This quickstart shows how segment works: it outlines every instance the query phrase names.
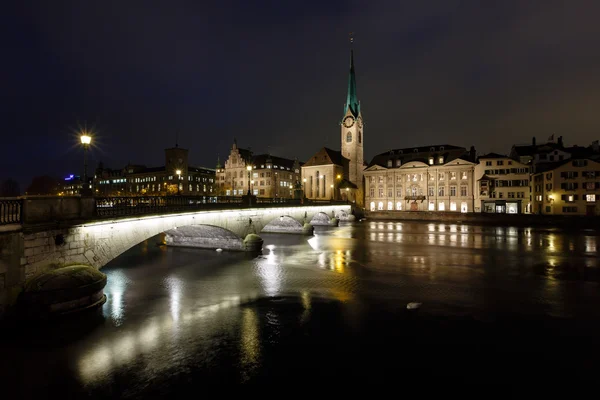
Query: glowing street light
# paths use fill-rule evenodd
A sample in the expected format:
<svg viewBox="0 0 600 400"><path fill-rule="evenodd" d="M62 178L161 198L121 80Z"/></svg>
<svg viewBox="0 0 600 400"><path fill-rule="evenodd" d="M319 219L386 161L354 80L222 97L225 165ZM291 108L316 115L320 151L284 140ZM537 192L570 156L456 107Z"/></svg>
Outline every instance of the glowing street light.
<svg viewBox="0 0 600 400"><path fill-rule="evenodd" d="M248 165L246 168L248 172L248 196L251 196L251 190L250 186L251 184L250 182L252 167L251 165Z"/></svg>
<svg viewBox="0 0 600 400"><path fill-rule="evenodd" d="M177 193L180 194L180 187L181 181L180 183L182 170L178 169L174 172L178 175L178 181L177 186L178 190Z"/></svg>
<svg viewBox="0 0 600 400"><path fill-rule="evenodd" d="M91 142L91 136L85 131L83 131L80 136L80 140L84 150L84 170L82 187L82 191L83 193L85 187L85 191L87 191L88 187L87 176L87 151Z"/></svg>

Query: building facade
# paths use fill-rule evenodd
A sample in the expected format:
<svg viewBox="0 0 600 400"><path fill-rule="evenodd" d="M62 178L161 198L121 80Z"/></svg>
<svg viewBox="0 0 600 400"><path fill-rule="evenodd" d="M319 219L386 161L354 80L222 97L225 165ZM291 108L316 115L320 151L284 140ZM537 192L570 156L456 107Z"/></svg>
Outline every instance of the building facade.
<svg viewBox="0 0 600 400"><path fill-rule="evenodd" d="M217 166L217 175L218 191L220 195L229 196L241 196L249 193L262 198L293 198L296 190L300 190L301 180L301 161L265 154L253 155L250 150L237 147L235 139L224 167Z"/></svg>
<svg viewBox="0 0 600 400"><path fill-rule="evenodd" d="M532 175L532 212L539 214L558 215L600 215L599 197L600 193L600 161L588 158L572 158L557 163L547 164Z"/></svg>
<svg viewBox="0 0 600 400"><path fill-rule="evenodd" d="M507 213L511 214L524 213L529 213L531 209L530 196L530 166L521 163L506 156L494 153L478 157L478 163L475 167L475 212L498 213Z"/></svg>
<svg viewBox="0 0 600 400"><path fill-rule="evenodd" d="M177 147L165 149L165 166L148 168L147 166L130 164L119 170L105 168L101 163L95 173L93 186L94 194L98 196L161 195L171 195L175 194L214 197L217 192L215 169L210 168L190 166L188 162L188 150Z"/></svg>
<svg viewBox="0 0 600 400"><path fill-rule="evenodd" d="M474 212L474 189L475 152L474 148L467 152L465 148L449 145L439 145L414 148L398 149L375 156L364 173L365 181L365 202L369 211L437 211Z"/></svg>
<svg viewBox="0 0 600 400"><path fill-rule="evenodd" d="M342 156L342 152L333 150L324 147L306 162L302 167L302 177L303 191L306 198L316 200L340 200L356 202L357 186L348 181L349 165L350 160Z"/></svg>

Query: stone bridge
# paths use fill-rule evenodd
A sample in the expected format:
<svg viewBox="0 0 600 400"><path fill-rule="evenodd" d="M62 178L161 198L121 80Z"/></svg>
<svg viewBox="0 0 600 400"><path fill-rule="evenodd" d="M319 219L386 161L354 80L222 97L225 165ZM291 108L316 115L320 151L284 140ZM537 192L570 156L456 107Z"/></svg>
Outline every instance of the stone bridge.
<svg viewBox="0 0 600 400"><path fill-rule="evenodd" d="M0 316L5 305L13 301L26 280L49 270L73 264L83 264L100 268L130 248L163 232L168 245L227 249L232 250L259 250L262 246L261 232L278 232L312 234L312 227L309 223L324 225L336 222L334 216L342 218L351 215L351 205L344 203L323 203L317 204L283 203L231 202L193 202L180 196L174 200L163 198L145 202L139 199L123 201L80 197L61 198L51 197L22 199L18 218L13 215L10 224L0 225Z"/></svg>

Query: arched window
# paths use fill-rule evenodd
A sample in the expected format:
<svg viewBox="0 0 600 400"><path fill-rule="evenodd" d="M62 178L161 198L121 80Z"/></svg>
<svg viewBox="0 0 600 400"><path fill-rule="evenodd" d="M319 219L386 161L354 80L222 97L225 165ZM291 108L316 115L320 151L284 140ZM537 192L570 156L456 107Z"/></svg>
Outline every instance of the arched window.
<svg viewBox="0 0 600 400"><path fill-rule="evenodd" d="M383 211L384 209L384 207L383 202L379 202L378 205L378 209L379 211Z"/></svg>
<svg viewBox="0 0 600 400"><path fill-rule="evenodd" d="M361 143L362 139L362 134L360 130L358 133L358 143Z"/></svg>
<svg viewBox="0 0 600 400"><path fill-rule="evenodd" d="M371 211L375 211L375 202L371 202L370 205L370 209Z"/></svg>
<svg viewBox="0 0 600 400"><path fill-rule="evenodd" d="M348 142L352 142L352 134L349 130L347 133L346 141Z"/></svg>

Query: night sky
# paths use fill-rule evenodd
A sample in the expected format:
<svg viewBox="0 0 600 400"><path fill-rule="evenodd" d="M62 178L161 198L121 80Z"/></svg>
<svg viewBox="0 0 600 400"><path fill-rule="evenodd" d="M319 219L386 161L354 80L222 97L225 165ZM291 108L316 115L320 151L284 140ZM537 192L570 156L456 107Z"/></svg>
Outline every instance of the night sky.
<svg viewBox="0 0 600 400"><path fill-rule="evenodd" d="M83 172L83 155L75 130L84 124L96 130L89 171L99 162L117 169L129 162L154 166L163 165L163 148L173 146L178 131L180 147L190 148L190 164L214 167L218 154L224 161L235 136L240 146L305 161L323 145L339 150L339 125L345 100L349 57L348 32L354 32L357 87L365 122L365 160L391 148L438 144L475 145L479 154L491 151L507 153L513 143L528 143L534 135L540 143L552 134L564 136L565 145L587 145L599 138L600 114L600 1L363 1L232 1L25 1L4 7L0 15L2 150L0 178L16 178L24 191L32 176L47 173L57 176Z"/></svg>

